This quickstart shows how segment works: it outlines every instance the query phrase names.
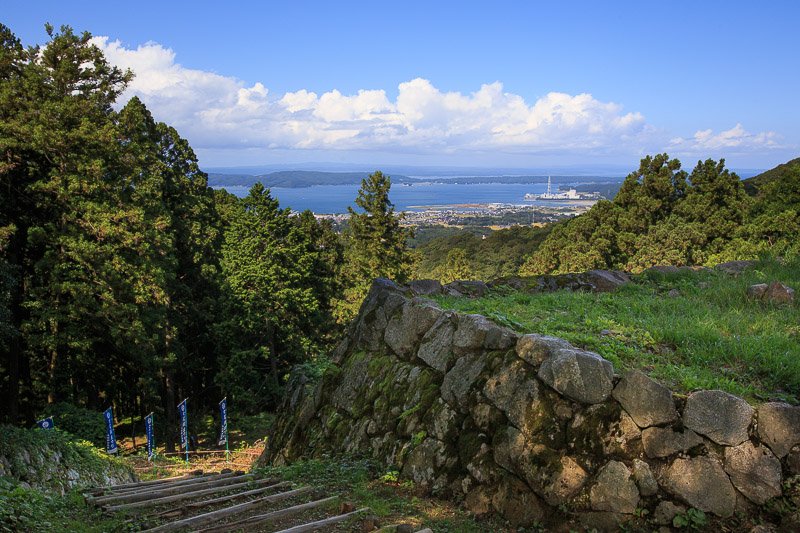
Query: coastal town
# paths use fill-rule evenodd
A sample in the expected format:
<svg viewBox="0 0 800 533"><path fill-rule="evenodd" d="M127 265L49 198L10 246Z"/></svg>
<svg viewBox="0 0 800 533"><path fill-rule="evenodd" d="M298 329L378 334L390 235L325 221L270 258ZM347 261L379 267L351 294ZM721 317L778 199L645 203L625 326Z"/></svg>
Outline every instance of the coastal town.
<svg viewBox="0 0 800 533"><path fill-rule="evenodd" d="M412 209L403 211L403 218L401 222L404 226L416 227L421 226L483 226L499 229L521 225L528 226L541 225L576 216L585 212L592 206L594 202L582 202L553 205L509 204L501 203L416 206ZM316 214L316 219L330 219L337 226L346 222L349 217L348 213L340 214Z"/></svg>

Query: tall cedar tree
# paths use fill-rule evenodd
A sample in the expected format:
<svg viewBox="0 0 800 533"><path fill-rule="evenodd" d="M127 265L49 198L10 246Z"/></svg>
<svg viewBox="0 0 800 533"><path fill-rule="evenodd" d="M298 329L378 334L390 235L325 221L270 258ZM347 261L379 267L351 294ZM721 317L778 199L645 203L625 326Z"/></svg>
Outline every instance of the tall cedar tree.
<svg viewBox="0 0 800 533"><path fill-rule="evenodd" d="M135 98L118 114L111 107L132 75L109 65L88 34L77 35L64 26L58 34L48 27L51 40L44 48L23 49L8 28L0 26L0 261L0 344L3 348L1 388L7 410L3 410L4 421L30 421L46 402L65 400L99 410L112 403L133 415L156 407L160 397L167 412L177 403L169 395L212 388L216 357L210 326L217 312L219 227L212 194L189 146L173 129L155 122L141 103ZM171 384L167 374L176 368L184 369Z"/></svg>
<svg viewBox="0 0 800 533"><path fill-rule="evenodd" d="M294 217L288 209L281 209L278 202L262 184L255 184L241 201L227 194L227 206L222 210L227 224L222 260L225 281L226 319L218 326L226 350L222 352L218 382L245 412L276 406L279 399L283 376L292 365L314 359L325 341L324 332L330 329L330 302L337 292L332 273L341 256L336 239L329 225L319 225L309 212Z"/></svg>
<svg viewBox="0 0 800 533"><path fill-rule="evenodd" d="M343 302L337 312L340 318L345 320L354 317L374 278L383 277L399 282L405 282L413 271L413 259L406 242L413 236L412 229L401 226L402 215L395 215L394 207L389 198L391 183L389 176L385 176L382 172L376 171L363 180L355 202L360 212L348 206L349 218L349 226L346 233L345 265L343 269L346 285Z"/></svg>

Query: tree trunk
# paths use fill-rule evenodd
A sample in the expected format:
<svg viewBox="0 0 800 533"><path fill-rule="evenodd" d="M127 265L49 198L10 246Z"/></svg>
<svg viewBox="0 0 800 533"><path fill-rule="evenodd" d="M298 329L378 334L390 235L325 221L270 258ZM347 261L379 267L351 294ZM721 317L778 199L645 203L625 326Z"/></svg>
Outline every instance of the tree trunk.
<svg viewBox="0 0 800 533"><path fill-rule="evenodd" d="M268 322L267 330L268 336L269 355L269 359L271 378L274 386L277 387L279 383L278 369L278 365L276 352L275 333L275 329L271 322Z"/></svg>
<svg viewBox="0 0 800 533"><path fill-rule="evenodd" d="M175 429L177 426L177 411L174 381L172 370L169 369L164 371L164 407L166 416L165 439L165 450L170 453L175 451Z"/></svg>

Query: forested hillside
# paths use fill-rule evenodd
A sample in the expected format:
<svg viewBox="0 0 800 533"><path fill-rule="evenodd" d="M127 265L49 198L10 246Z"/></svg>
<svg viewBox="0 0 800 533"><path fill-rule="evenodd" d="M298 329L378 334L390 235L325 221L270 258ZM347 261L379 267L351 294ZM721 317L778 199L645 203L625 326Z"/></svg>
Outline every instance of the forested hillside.
<svg viewBox="0 0 800 533"><path fill-rule="evenodd" d="M611 268L637 272L654 265L709 265L729 260L752 259L764 254L776 256L795 255L800 251L800 165L791 162L743 183L736 174L725 168L724 161L702 160L689 172L683 170L680 161L661 154L643 159L638 170L628 176L613 201L599 201L589 212L557 226L537 250L529 257L520 270L522 274L578 272L596 268ZM759 193L753 198L745 192L748 186Z"/></svg>
<svg viewBox="0 0 800 533"><path fill-rule="evenodd" d="M0 25L0 354L0 392L3 404L0 422L30 424L52 406L63 401L99 412L113 405L118 416L140 416L152 411L176 429L176 405L187 396L197 412L227 396L241 413L274 408L287 372L294 364L316 364L341 329L334 326L349 319L372 278L380 275L402 279L410 273L404 233L388 201L389 179L378 172L364 179L348 233L338 236L327 222L318 222L310 212L294 213L282 208L263 185L255 184L245 199L212 190L189 144L172 128L155 120L140 99L117 100L134 74L111 66L87 34L48 27L50 42L44 47L25 48L7 27ZM173 435L167 434L167 450L173 449Z"/></svg>

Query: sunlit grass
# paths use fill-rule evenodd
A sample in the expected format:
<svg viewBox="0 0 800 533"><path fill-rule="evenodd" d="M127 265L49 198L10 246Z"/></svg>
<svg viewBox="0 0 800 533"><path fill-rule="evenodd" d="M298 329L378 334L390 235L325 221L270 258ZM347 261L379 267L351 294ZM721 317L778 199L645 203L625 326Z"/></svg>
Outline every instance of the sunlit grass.
<svg viewBox="0 0 800 533"><path fill-rule="evenodd" d="M438 297L441 306L465 312L482 314L500 324L520 332L552 335L564 338L578 346L599 353L611 361L618 372L633 368L642 369L679 391L688 392L695 389L721 389L758 401L775 398L798 402L800 395L800 306L774 305L746 298L746 288L753 284L779 281L800 290L800 261L783 264L773 261L766 261L737 277L711 271L644 275L613 293L600 294L564 291L546 294L497 291L481 299ZM672 288L681 293L673 298L667 295Z"/></svg>

